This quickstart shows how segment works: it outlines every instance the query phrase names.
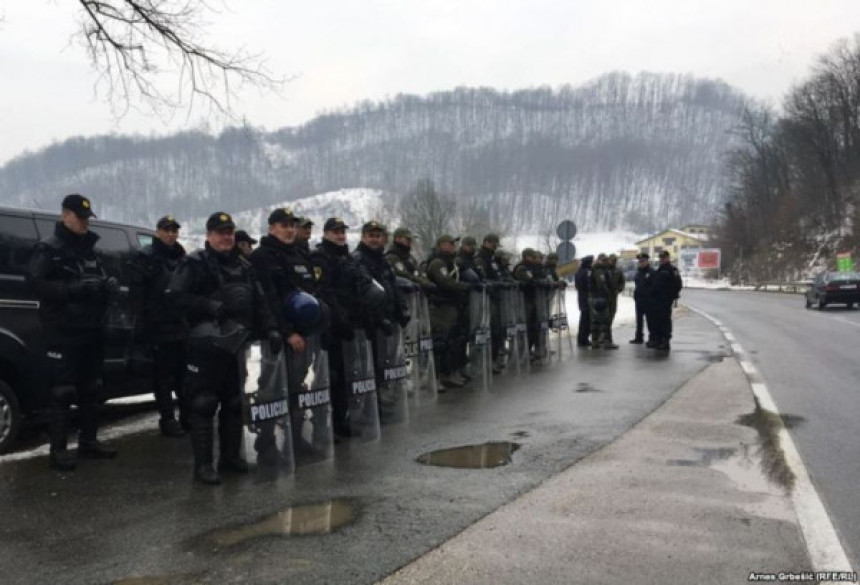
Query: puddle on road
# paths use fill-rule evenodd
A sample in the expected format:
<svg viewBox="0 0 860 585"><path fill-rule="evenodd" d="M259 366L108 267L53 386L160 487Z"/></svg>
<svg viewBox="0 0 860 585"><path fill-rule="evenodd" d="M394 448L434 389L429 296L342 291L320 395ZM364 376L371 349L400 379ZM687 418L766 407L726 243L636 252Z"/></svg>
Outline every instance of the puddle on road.
<svg viewBox="0 0 860 585"><path fill-rule="evenodd" d="M204 540L219 547L229 547L262 537L279 536L303 536L328 534L354 521L356 517L354 503L348 500L337 499L319 503L294 506L245 525L214 531L205 536Z"/></svg>
<svg viewBox="0 0 860 585"><path fill-rule="evenodd" d="M575 391L577 393L582 393L599 392L601 391L589 383L583 382L579 382Z"/></svg>
<svg viewBox="0 0 860 585"><path fill-rule="evenodd" d="M203 573L183 573L181 574L171 574L156 576L130 576L117 581L113 581L111 585L172 585L198 583L209 582L204 580L205 576Z"/></svg>
<svg viewBox="0 0 860 585"><path fill-rule="evenodd" d="M472 445L440 450L420 455L417 459L420 464L459 468L492 468L510 464L513 453L521 447L518 443L508 442L490 442L478 445Z"/></svg>
<svg viewBox="0 0 860 585"><path fill-rule="evenodd" d="M530 436L529 432L528 431L524 431L520 430L522 431L516 431L511 433L511 437L512 436L519 438L526 438Z"/></svg>
<svg viewBox="0 0 860 585"><path fill-rule="evenodd" d="M784 452L780 444L779 431L782 426L788 429L793 428L805 422L805 418L800 416L783 414L779 415L770 411L762 410L757 401L755 412L738 417L736 424L753 428L758 432L759 438L756 455L760 458L761 468L767 478L773 483L779 485L789 492L793 489L796 477L787 464Z"/></svg>

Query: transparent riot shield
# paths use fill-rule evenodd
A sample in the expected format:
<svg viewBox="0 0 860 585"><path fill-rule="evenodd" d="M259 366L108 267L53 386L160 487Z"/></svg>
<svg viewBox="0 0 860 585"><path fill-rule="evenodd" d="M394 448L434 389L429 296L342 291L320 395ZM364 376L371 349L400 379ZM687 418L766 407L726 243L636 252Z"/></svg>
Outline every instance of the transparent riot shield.
<svg viewBox="0 0 860 585"><path fill-rule="evenodd" d="M256 462L258 469L275 468L288 472L294 471L295 465L289 408L289 398L285 351L272 355L267 345L254 344L249 348L243 398L244 443L245 458L250 462Z"/></svg>
<svg viewBox="0 0 860 585"><path fill-rule="evenodd" d="M364 441L376 440L380 435L380 422L375 369L371 342L363 329L356 329L352 340L342 342L342 347L344 374L344 389L346 396L346 423L349 436L358 438Z"/></svg>
<svg viewBox="0 0 860 585"><path fill-rule="evenodd" d="M525 294L519 286L515 291L516 321L516 326L517 344L518 352L514 357L520 365L520 369L530 370L530 361L528 337L528 327Z"/></svg>
<svg viewBox="0 0 860 585"><path fill-rule="evenodd" d="M429 308L426 297L417 289L408 292L406 297L412 318L404 329L404 348L408 373L408 395L416 404L435 401L437 394L431 325L429 317Z"/></svg>
<svg viewBox="0 0 860 585"><path fill-rule="evenodd" d="M472 290L469 294L469 366L472 377L479 379L483 389L487 390L492 383L491 342L489 297L485 289L480 290Z"/></svg>
<svg viewBox="0 0 860 585"><path fill-rule="evenodd" d="M399 325L395 324L391 335L386 335L378 329L376 335L375 354L376 374L378 393L380 420L383 424L391 423L404 422L408 420L408 387L409 381L404 342L403 330Z"/></svg>
<svg viewBox="0 0 860 585"><path fill-rule="evenodd" d="M332 459L334 454L328 355L322 347L320 333L305 336L305 351L295 353L288 345L285 349L287 364L288 385L293 442L296 464L299 465Z"/></svg>
<svg viewBox="0 0 860 585"><path fill-rule="evenodd" d="M550 327L555 339L556 350L559 361L561 361L563 356L563 337L567 337L567 342L569 354L573 354L573 344L569 328L566 307L566 287L561 286L553 289L550 302L551 312Z"/></svg>
<svg viewBox="0 0 860 585"><path fill-rule="evenodd" d="M505 367L514 366L518 377L521 372L519 359L520 351L517 332L517 302L518 288L515 283L504 282L500 286L500 317L504 343L501 355Z"/></svg>
<svg viewBox="0 0 860 585"><path fill-rule="evenodd" d="M548 340L549 340L550 322L550 287L545 283L537 283L535 289L535 314L537 326L537 336L534 351L535 356L543 363L548 363L550 356Z"/></svg>

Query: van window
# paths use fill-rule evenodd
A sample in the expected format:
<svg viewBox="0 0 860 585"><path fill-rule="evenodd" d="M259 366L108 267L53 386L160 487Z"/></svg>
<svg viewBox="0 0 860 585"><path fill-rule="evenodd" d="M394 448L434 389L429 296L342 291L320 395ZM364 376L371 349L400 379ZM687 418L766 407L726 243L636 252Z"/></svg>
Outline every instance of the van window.
<svg viewBox="0 0 860 585"><path fill-rule="evenodd" d="M21 276L26 273L32 249L39 238L32 218L7 215L0 215L0 274Z"/></svg>
<svg viewBox="0 0 860 585"><path fill-rule="evenodd" d="M138 247L142 248L152 244L153 240L153 236L154 235L140 232L137 232Z"/></svg>
<svg viewBox="0 0 860 585"><path fill-rule="evenodd" d="M99 239L96 244L95 249L100 255L106 271L110 275L119 277L122 281L123 270L123 266L130 252L130 242L125 230L121 229L101 226L92 226L92 231L99 235Z"/></svg>
<svg viewBox="0 0 860 585"><path fill-rule="evenodd" d="M40 240L44 239L54 234L55 227L59 219L53 219L37 218L35 221L38 231Z"/></svg>

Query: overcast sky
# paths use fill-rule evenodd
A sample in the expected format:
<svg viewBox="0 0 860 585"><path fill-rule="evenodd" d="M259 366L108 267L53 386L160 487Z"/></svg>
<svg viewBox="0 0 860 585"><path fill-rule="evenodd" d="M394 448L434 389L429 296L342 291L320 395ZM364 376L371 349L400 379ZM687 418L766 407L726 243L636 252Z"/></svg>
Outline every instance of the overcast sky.
<svg viewBox="0 0 860 585"><path fill-rule="evenodd" d="M234 110L251 124L269 129L306 122L316 114L367 99L383 99L403 92L421 94L463 86L491 86L501 89L580 83L611 70L691 73L720 78L753 95L777 104L790 85L805 78L816 55L827 50L835 40L860 32L860 0L233 0L213 1L222 13L210 16L209 40L223 48L240 47L267 55L267 67L277 75L294 77L279 96L262 96L254 90L243 92ZM77 0L0 0L0 164L25 150L35 150L72 136L114 132L158 134L200 125L204 112L180 113L168 122L133 112L118 120L103 99L93 93L97 77L79 43L70 40L77 27Z"/></svg>

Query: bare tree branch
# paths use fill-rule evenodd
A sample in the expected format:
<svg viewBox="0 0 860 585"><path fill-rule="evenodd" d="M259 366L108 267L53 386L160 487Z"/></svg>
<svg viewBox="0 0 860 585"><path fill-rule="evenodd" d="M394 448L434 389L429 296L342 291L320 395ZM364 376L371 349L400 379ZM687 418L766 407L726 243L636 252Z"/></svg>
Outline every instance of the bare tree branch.
<svg viewBox="0 0 860 585"><path fill-rule="evenodd" d="M243 50L228 52L202 42L204 25L201 14L215 11L203 0L77 0L81 6L80 35L89 54L93 66L100 74L97 86L106 86L107 96L112 105L121 107L120 117L139 104L159 115L187 107L189 114L199 99L211 110L233 118L231 102L236 88L247 84L266 90L277 90L286 80L273 77L266 69L259 55L248 54ZM165 90L166 79L172 76L175 84L173 92Z"/></svg>

